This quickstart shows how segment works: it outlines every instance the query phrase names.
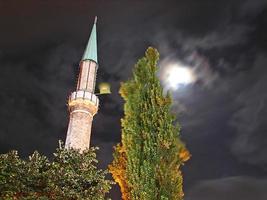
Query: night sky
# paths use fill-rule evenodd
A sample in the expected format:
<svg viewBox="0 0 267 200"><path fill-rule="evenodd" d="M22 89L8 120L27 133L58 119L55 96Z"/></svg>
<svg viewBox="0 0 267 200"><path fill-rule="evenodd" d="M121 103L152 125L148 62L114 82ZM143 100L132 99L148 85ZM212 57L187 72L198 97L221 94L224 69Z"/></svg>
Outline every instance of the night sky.
<svg viewBox="0 0 267 200"><path fill-rule="evenodd" d="M101 147L98 153L101 168L106 168L112 159L112 146L120 141L120 120L123 116L123 101L118 93L120 83L131 77L134 64L144 53L148 46L156 47L161 54L160 71L169 63L182 63L195 71L196 81L172 91L174 101L172 109L182 127L181 136L193 156L182 168L184 179L185 200L267 200L267 50L267 0L189 0L183 1L135 0L131 1L121 0L105 1L77 0L73 1L31 0L24 1L0 0L0 150L1 154L13 149L18 150L21 156L26 157L36 149L49 157L54 152L59 140L65 140L68 122L67 97L75 89L78 73L78 65L89 37L95 15L98 15L98 48L99 66L97 82L110 82L112 89L112 95L100 96L100 109L93 122L92 145ZM121 199L116 187L112 192L113 199Z"/></svg>

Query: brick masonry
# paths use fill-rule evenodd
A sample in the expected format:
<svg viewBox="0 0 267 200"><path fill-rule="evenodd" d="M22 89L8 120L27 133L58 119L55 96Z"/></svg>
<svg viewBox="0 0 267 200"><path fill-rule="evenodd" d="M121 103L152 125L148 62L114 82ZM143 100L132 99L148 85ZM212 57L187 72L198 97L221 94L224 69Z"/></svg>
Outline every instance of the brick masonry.
<svg viewBox="0 0 267 200"><path fill-rule="evenodd" d="M71 148L78 149L82 151L89 148L90 144L91 132L93 117L97 112L98 108L98 97L94 94L96 75L97 69L97 65L94 61L88 60L84 60L86 61L81 61L80 66L80 72L79 76L76 90L70 96L68 104L70 115L69 123L65 145L65 148Z"/></svg>

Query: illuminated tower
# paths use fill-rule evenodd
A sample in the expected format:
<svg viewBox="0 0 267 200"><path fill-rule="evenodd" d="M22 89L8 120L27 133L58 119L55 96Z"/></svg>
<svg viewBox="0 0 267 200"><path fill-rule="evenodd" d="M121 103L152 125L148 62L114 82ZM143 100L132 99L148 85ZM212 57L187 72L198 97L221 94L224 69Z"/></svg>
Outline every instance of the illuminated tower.
<svg viewBox="0 0 267 200"><path fill-rule="evenodd" d="M97 55L97 46L96 27L96 23L97 19L96 17L94 23L89 40L81 61L80 60L79 68L80 68L76 91L72 92L69 97L68 104L70 115L68 128L66 140L65 144L65 148L70 148L79 149L82 151L89 147L93 117L97 112L99 103L98 97L94 94L96 79L96 75L98 66Z"/></svg>

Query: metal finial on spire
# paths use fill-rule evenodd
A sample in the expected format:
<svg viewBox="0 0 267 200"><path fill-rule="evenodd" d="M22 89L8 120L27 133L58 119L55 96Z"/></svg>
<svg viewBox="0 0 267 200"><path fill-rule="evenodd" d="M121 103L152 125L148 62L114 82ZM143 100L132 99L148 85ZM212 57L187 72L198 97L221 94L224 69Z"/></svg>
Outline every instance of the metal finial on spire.
<svg viewBox="0 0 267 200"><path fill-rule="evenodd" d="M97 16L95 16L94 23L95 25L97 22Z"/></svg>

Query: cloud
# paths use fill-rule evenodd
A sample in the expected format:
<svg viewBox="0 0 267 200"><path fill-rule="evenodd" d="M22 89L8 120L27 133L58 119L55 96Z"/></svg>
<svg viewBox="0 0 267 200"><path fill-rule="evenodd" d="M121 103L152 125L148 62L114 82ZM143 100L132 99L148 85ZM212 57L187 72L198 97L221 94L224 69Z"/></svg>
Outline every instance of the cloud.
<svg viewBox="0 0 267 200"><path fill-rule="evenodd" d="M242 200L267 200L267 190L266 192L267 179L258 179L250 177L245 177L239 176L241 177L229 177L220 179L201 181L194 186L188 193L185 197L185 200Z"/></svg>
<svg viewBox="0 0 267 200"><path fill-rule="evenodd" d="M242 16L254 16L258 14L264 10L265 8L266 10L267 5L267 1L265 0L246 0L242 5L241 3L240 14Z"/></svg>
<svg viewBox="0 0 267 200"><path fill-rule="evenodd" d="M254 67L249 72L245 72L236 77L240 82L248 85L236 96L235 103L239 104L239 109L235 112L231 119L230 123L236 130L231 147L232 152L242 161L248 163L267 167L267 140L266 136L267 132L266 124L267 112L267 93L265 92L267 83L267 71L265 66L267 61L266 54L260 56L255 60Z"/></svg>
<svg viewBox="0 0 267 200"><path fill-rule="evenodd" d="M237 24L226 24L226 26L221 27L217 30L212 31L203 37L201 38L188 38L184 43L184 48L187 49L192 49L199 48L203 49L222 48L234 46L238 44L244 44L248 39L248 34L253 31L253 28L248 26L249 25Z"/></svg>
<svg viewBox="0 0 267 200"><path fill-rule="evenodd" d="M255 35L255 31L258 24L250 22L256 20L259 15L266 7L266 1L257 1L254 5L252 1L246 1L244 5L233 7L237 14L234 18L229 17L229 13L225 12L225 19L219 18L216 19L218 24L208 31L203 34L192 34L186 35L185 29L181 30L177 29L171 34L170 32L158 34L157 38L160 51L163 55L163 59L160 65L175 61L183 62L196 71L197 77L195 84L178 90L173 92L173 96L175 103L174 109L183 127L182 131L185 138L193 145L198 145L197 139L210 137L217 135L219 141L213 143L223 145L226 151L230 151L235 157L236 163L241 162L248 164L266 168L266 149L267 143L266 136L266 95L265 88L267 80L265 66L267 61L264 53L257 48L257 44L252 41ZM251 46L252 42L255 46ZM214 149L216 145L212 145Z"/></svg>
<svg viewBox="0 0 267 200"><path fill-rule="evenodd" d="M0 97L1 101L0 108L0 118L1 124L6 124L0 127L0 140L4 145L5 149L1 149L2 152L12 149L18 149L24 156L36 149L46 153L50 153L56 148L58 139L65 135L64 130L67 125L67 97L71 89L75 83L72 63L77 59L76 49L67 45L60 45L49 51L44 51L39 59L43 60L37 63L34 59L30 60L26 63L22 61L2 61L0 77Z"/></svg>

